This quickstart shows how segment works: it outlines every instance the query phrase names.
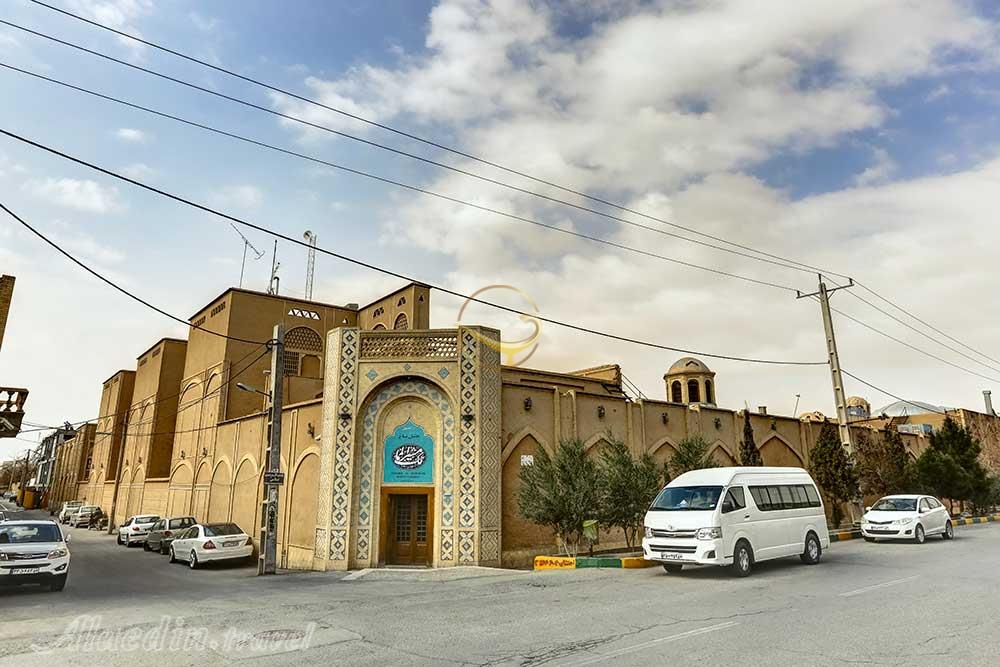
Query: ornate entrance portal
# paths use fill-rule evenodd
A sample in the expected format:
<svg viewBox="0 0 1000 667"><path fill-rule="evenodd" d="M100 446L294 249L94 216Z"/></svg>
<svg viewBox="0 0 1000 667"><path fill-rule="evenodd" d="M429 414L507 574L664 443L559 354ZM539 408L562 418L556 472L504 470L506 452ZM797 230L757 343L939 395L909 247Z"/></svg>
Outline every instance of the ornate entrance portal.
<svg viewBox="0 0 1000 667"><path fill-rule="evenodd" d="M433 543L433 521L429 519L429 494L388 494L385 560L386 565L418 565L427 566L431 564L431 547Z"/></svg>

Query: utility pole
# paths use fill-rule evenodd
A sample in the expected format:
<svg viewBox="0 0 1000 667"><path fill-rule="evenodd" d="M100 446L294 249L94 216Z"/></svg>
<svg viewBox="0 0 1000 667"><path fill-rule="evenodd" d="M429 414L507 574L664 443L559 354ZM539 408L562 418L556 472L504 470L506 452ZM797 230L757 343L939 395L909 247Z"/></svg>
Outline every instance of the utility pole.
<svg viewBox="0 0 1000 667"><path fill-rule="evenodd" d="M278 323L274 328L274 336L270 344L272 355L271 363L270 418L268 433L268 446L265 455L267 466L264 476L264 497L262 503L260 541L260 553L258 563L258 575L272 575L276 573L277 551L278 491L284 480L280 468L281 428L283 397L284 351L284 324Z"/></svg>
<svg viewBox="0 0 1000 667"><path fill-rule="evenodd" d="M848 420L846 396L843 387L843 382L829 302L830 295L841 289L853 287L853 279L846 285L828 289L821 274L819 280L819 291L808 294L803 294L797 290L797 298L818 298L821 305L825 335L828 351L828 358L834 393L841 442L849 453L853 453L853 445Z"/></svg>

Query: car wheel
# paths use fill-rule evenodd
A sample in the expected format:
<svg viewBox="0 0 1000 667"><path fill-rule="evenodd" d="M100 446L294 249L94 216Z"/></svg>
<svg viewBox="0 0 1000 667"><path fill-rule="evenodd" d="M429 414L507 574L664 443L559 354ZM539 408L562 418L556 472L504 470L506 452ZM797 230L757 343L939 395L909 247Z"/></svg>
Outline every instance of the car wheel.
<svg viewBox="0 0 1000 667"><path fill-rule="evenodd" d="M818 564L822 555L822 548L819 539L814 533L810 532L806 537L804 550L800 557L801 561L806 564L813 565Z"/></svg>
<svg viewBox="0 0 1000 667"><path fill-rule="evenodd" d="M752 551L749 545L745 540L741 540L737 544L734 551L734 561L732 566L733 572L737 577L745 577L749 575L751 571L753 563L753 556Z"/></svg>
<svg viewBox="0 0 1000 667"><path fill-rule="evenodd" d="M65 575L57 578L49 584L50 591L55 592L61 591L65 588L67 576Z"/></svg>
<svg viewBox="0 0 1000 667"><path fill-rule="evenodd" d="M924 528L918 523L914 531L914 539L915 543L920 544L924 544L926 537Z"/></svg>
<svg viewBox="0 0 1000 667"><path fill-rule="evenodd" d="M169 552L168 551L166 547L162 541L161 542L159 547L159 551L161 555L165 555Z"/></svg>
<svg viewBox="0 0 1000 667"><path fill-rule="evenodd" d="M942 534L942 538L945 540L950 540L954 539L954 527L951 521L949 519L946 523L945 530Z"/></svg>
<svg viewBox="0 0 1000 667"><path fill-rule="evenodd" d="M674 574L680 573L684 567L680 564L676 563L663 563L662 566L667 573Z"/></svg>
<svg viewBox="0 0 1000 667"><path fill-rule="evenodd" d="M116 541L118 545L122 545L123 543L123 541L120 532L117 536Z"/></svg>
<svg viewBox="0 0 1000 667"><path fill-rule="evenodd" d="M189 564L189 568L193 570L198 568L199 566L196 553L193 549L190 554Z"/></svg>
<svg viewBox="0 0 1000 667"><path fill-rule="evenodd" d="M173 547L171 547L169 551L169 563L176 563L177 561L175 553Z"/></svg>
<svg viewBox="0 0 1000 667"><path fill-rule="evenodd" d="M147 539L147 541L143 542L143 550L147 552L149 552L151 549Z"/></svg>
<svg viewBox="0 0 1000 667"><path fill-rule="evenodd" d="M867 536L863 536L863 539L867 542L872 543L876 541L874 537Z"/></svg>

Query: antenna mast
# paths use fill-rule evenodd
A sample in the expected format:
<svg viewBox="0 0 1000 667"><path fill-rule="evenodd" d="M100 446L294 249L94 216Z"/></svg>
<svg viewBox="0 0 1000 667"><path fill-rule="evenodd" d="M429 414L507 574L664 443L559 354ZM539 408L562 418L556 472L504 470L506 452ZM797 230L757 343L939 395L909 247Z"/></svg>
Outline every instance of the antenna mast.
<svg viewBox="0 0 1000 667"><path fill-rule="evenodd" d="M277 274L278 270L280 267L280 262L277 261L276 256L278 243L275 239L274 246L271 276L267 292L268 294L277 295L278 293L280 280Z"/></svg>
<svg viewBox="0 0 1000 667"><path fill-rule="evenodd" d="M303 235L303 239L308 242L310 247L308 253L306 276L305 294L304 295L306 300L312 300L315 267L316 249L318 239L317 235L308 230Z"/></svg>
<svg viewBox="0 0 1000 667"><path fill-rule="evenodd" d="M230 223L232 227L241 238L244 244L239 285L242 289L243 284L247 251L248 248L252 250L256 256L256 260L261 259L265 254L254 247L247 237L232 223Z"/></svg>

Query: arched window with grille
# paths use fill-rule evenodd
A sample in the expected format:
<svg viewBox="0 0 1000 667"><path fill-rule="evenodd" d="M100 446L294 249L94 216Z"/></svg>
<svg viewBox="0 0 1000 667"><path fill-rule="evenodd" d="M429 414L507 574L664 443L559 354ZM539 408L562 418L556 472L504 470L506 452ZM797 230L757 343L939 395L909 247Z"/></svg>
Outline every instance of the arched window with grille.
<svg viewBox="0 0 1000 667"><path fill-rule="evenodd" d="M284 373L288 376L298 376L318 378L322 377L322 360L323 344L321 335L307 326L301 326L290 329L285 335L284 344Z"/></svg>
<svg viewBox="0 0 1000 667"><path fill-rule="evenodd" d="M715 404L714 395L712 381L705 379L705 401L710 404Z"/></svg>
<svg viewBox="0 0 1000 667"><path fill-rule="evenodd" d="M408 319L405 313L400 313L397 317L394 323L394 330L408 330Z"/></svg>
<svg viewBox="0 0 1000 667"><path fill-rule="evenodd" d="M683 401L682 386L680 382L675 380L672 384L671 389L671 401L677 403L682 403Z"/></svg>
<svg viewBox="0 0 1000 667"><path fill-rule="evenodd" d="M373 327L373 331L377 331L386 330L385 324L379 323Z"/></svg>
<svg viewBox="0 0 1000 667"><path fill-rule="evenodd" d="M693 403L701 403L700 388L698 380L692 379L687 382L688 392L688 402Z"/></svg>

